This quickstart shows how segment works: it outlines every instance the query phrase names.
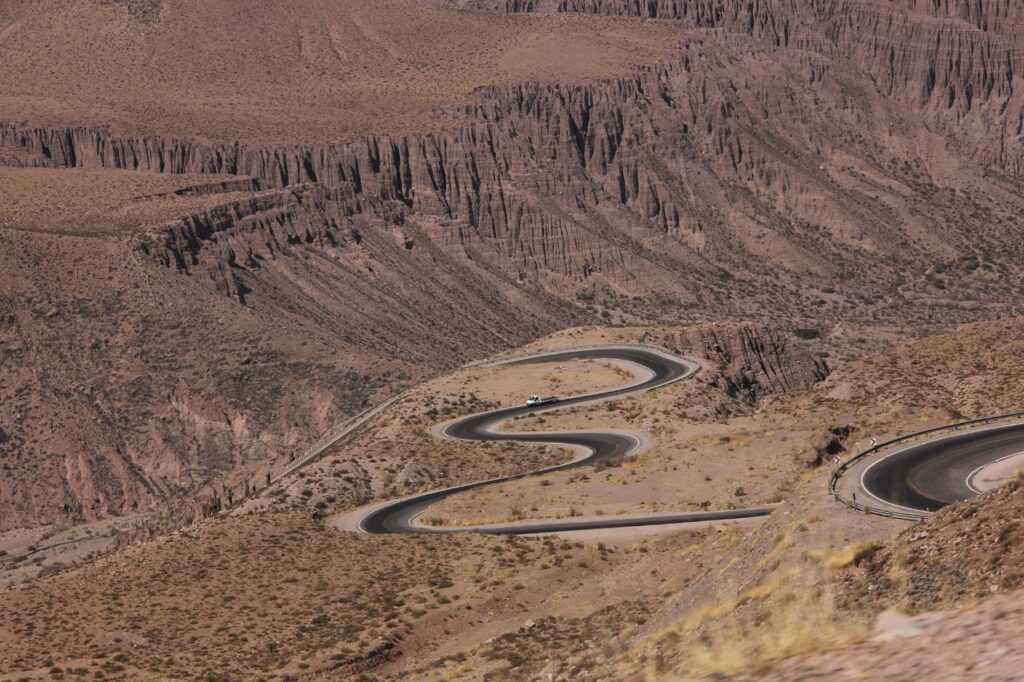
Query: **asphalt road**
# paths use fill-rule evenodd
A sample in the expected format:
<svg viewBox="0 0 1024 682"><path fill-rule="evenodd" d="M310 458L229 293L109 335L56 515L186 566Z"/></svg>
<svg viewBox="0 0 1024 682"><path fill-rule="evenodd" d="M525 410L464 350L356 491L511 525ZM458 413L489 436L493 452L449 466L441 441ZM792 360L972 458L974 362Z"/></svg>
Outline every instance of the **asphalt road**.
<svg viewBox="0 0 1024 682"><path fill-rule="evenodd" d="M402 498L374 508L359 521L359 529L368 533L423 533L473 530L499 534L522 534L603 528L613 528L702 521L729 520L762 516L772 512L770 507L714 512L651 515L642 517L527 522L475 528L435 528L416 525L413 521L431 505L448 496L484 486L566 469L591 465L601 460L616 460L640 446L640 440L633 435L611 432L534 433L506 433L492 430L501 422L516 417L559 409L585 403L609 400L639 392L652 390L692 376L700 369L694 362L639 347L609 347L556 352L503 362L501 366L540 363L553 363L585 358L623 360L641 365L653 374L642 382L611 390L569 398L542 408L518 406L472 415L448 425L443 431L446 437L477 441L514 441L558 444L583 447L590 454L566 463L522 474L479 481Z"/></svg>
<svg viewBox="0 0 1024 682"><path fill-rule="evenodd" d="M1024 452L1024 424L1018 423L994 427L986 427L947 436L904 448L881 458L864 469L860 477L860 487L868 494L886 503L919 511L934 512L945 506L979 494L967 484L972 473L980 467L1013 454Z"/></svg>

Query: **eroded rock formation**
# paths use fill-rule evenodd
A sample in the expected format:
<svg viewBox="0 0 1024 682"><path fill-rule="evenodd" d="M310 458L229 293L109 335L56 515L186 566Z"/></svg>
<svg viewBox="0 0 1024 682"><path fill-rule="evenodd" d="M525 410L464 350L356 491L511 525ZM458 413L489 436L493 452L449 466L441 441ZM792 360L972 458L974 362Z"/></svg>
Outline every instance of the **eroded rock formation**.
<svg viewBox="0 0 1024 682"><path fill-rule="evenodd" d="M708 358L719 365L711 380L718 381L727 394L751 402L770 394L782 394L809 388L829 375L829 368L826 362L813 354L812 348L788 331L752 323L726 323L719 325L700 325L669 333L659 340L660 344L677 352Z"/></svg>
<svg viewBox="0 0 1024 682"><path fill-rule="evenodd" d="M197 468L226 472L275 442L298 448L339 416L356 410L388 384L501 348L563 326L584 321L687 323L740 316L781 329L816 328L826 337L844 320L843 342L856 345L858 324L917 331L998 314L1020 314L1024 153L1024 110L1020 93L1022 9L1009 2L726 0L547 0L446 2L500 11L570 11L653 18L678 23L680 46L673 58L623 77L583 86L529 84L481 89L458 113L461 123L448 131L424 135L372 135L346 144L270 147L167 138L118 136L105 129L7 122L0 125L0 164L20 167L99 168L237 175L239 181L195 186L195 195L246 191L249 195L159 226L114 246L61 235L44 250L54 265L11 279L0 321L11 389L1 420L11 452L39 436L23 424L43 424L67 407L69 396L50 396L44 410L27 397L49 379L15 370L32 357L62 357L79 386L102 366L128 363L106 403L75 393L76 410L104 432L77 431L52 447L70 454L52 475L68 483L64 504L73 516L123 511L178 492L180 481L211 479ZM810 355L795 362L791 343L756 325L722 341L712 332L679 345L718 354L738 395L801 388L821 377L826 368ZM192 350L237 346L274 349L246 366L257 397L247 394L219 372L200 377L219 351L197 359ZM76 302L73 255L117 267L91 303ZM203 325L239 331L183 341L177 335L190 314L167 296L204 302ZM17 236L7 235L5 273L40 254ZM47 495L21 499L5 523L39 517ZM185 364L197 373L181 391L166 384ZM142 322L102 330L87 320L104 317ZM40 296L41 279L56 271L60 294ZM115 443L101 453L77 451L78 441ZM69 349L98 344L96 357L84 362ZM115 490L89 482L116 478ZM219 416L203 406L230 404ZM175 309L155 314L154 301ZM150 405L145 415L125 405ZM374 366L373 378L354 368Z"/></svg>

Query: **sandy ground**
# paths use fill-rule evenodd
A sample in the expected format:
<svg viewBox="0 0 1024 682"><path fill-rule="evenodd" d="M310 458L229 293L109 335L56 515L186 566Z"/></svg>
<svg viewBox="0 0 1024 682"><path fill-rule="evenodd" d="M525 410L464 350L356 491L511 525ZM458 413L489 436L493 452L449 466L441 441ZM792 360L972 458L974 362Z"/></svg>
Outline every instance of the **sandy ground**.
<svg viewBox="0 0 1024 682"><path fill-rule="evenodd" d="M237 177L210 175L174 175L107 170L67 169L22 169L0 168L0 226L29 231L54 232L77 235L110 234L141 230L156 223L165 222L209 208L252 196L252 192L228 192L205 196L177 196L172 193L183 188L241 180Z"/></svg>
<svg viewBox="0 0 1024 682"><path fill-rule="evenodd" d="M162 3L36 0L19 0L0 7L0 105L8 118L29 120L35 123L110 125L119 132L259 143L337 142L359 133L425 131L448 120L441 109L467 101L475 87L525 82L578 82L624 73L633 67L658 61L678 37L678 28L662 23L580 16L540 16L454 11L430 7L418 0L276 0L262 3L255 14L246 0L166 0ZM128 10L148 4L155 10L135 16Z"/></svg>

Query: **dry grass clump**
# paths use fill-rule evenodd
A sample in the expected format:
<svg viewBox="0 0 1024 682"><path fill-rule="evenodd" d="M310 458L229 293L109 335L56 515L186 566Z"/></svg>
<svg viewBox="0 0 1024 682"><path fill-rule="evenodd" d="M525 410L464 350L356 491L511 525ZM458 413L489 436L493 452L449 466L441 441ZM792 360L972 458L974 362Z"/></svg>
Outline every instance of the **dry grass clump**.
<svg viewBox="0 0 1024 682"><path fill-rule="evenodd" d="M698 678L761 670L782 659L830 648L863 638L870 630L870 619L860 615L853 615L838 608L833 593L830 566L823 561L777 570L764 580L734 597L711 603L688 614L678 623L662 632L641 648L640 659L648 672L656 677L671 673Z"/></svg>
<svg viewBox="0 0 1024 682"><path fill-rule="evenodd" d="M853 566L859 566L864 562L869 560L879 551L885 546L882 542L875 540L870 540L855 544L834 552L828 559L827 563L830 569L836 570Z"/></svg>

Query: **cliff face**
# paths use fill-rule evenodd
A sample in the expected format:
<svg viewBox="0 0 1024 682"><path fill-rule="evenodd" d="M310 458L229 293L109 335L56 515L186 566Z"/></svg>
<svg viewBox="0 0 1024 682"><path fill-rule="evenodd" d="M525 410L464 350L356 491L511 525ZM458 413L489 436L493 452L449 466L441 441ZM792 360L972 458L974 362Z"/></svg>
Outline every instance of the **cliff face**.
<svg viewBox="0 0 1024 682"><path fill-rule="evenodd" d="M1021 8L1008 2L721 0L487 2L457 3L499 11L580 12L647 17L678 23L680 46L672 60L588 86L530 84L480 89L451 130L428 135L374 135L346 144L270 147L158 137L130 138L93 128L0 123L0 164L21 167L88 168L237 175L238 181L193 188L198 195L232 191L250 194L149 230L115 247L62 236L46 251L51 261L7 292L14 320L0 334L20 334L5 369L22 392L0 426L9 450L40 436L15 424L45 424L67 410L66 396L54 396L39 407L23 396L40 391L39 380L17 369L30 358L65 357L83 385L97 368L141 348L162 347L113 388L111 435L142 429L109 452L73 456L60 480L104 480L76 472L122 467L128 492L71 484L67 506L85 515L124 510L171 494L182 480L208 481L244 462L260 462L267 442L299 446L390 384L584 320L684 323L742 316L780 328L814 327L856 345L859 327L881 325L917 332L997 314L1018 314L1024 246L1018 220L1024 209L1024 116L1019 93ZM752 329L729 340L690 341L692 348L718 347L732 387L745 395L804 387L824 374L824 367ZM117 330L94 328L76 310L75 252L102 268L123 261L134 269L96 285L105 310L117 320L145 319L150 327L119 321ZM255 393L244 392L232 378L200 371L233 356L232 348L272 346ZM87 346L99 337L120 339L86 364L65 347L65 337ZM200 325L185 308L154 316L150 305L170 305L168 295L207 306ZM20 238L11 235L4 273L38 257ZM185 319L190 330L227 324L235 332L184 340L177 334ZM196 370L186 390L166 385L180 370L181 356ZM53 448L71 453L79 436L93 443L113 437L82 432ZM45 312L52 308L78 319L61 333ZM28 305L55 277L62 292ZM7 523L38 515L23 504ZM233 408L213 417L205 407L225 403ZM31 422L14 416L29 408L42 410ZM123 406L161 405L142 414ZM225 351L192 357L197 347Z"/></svg>
<svg viewBox="0 0 1024 682"><path fill-rule="evenodd" d="M1018 47L1024 34L1024 11L1019 4L997 0L854 0L802 2L795 0L575 0L435 0L443 4L511 12L570 12L674 20L694 29L718 29L752 36L772 46L817 52L858 68L881 94L923 111L934 125L942 125L951 136L970 139L961 151L970 155L970 146L977 147L977 161L1017 174L1022 173L1024 103L1013 83L1020 73L1022 56Z"/></svg>
<svg viewBox="0 0 1024 682"><path fill-rule="evenodd" d="M341 420L417 379L583 320L579 311L539 289L521 286L501 273L435 245L417 226L403 225L399 211L388 221L361 213L351 192L314 185L260 192L124 238L100 238L0 230L0 268L5 274L0 296L0 434L0 529L166 508L228 482L238 490L244 480L260 482Z"/></svg>
<svg viewBox="0 0 1024 682"><path fill-rule="evenodd" d="M787 332L764 325L748 323L732 324L726 323L721 325L691 327L666 335L660 340L661 344L678 352L707 358L719 364L719 371L713 377L728 394L753 402L766 395L787 393L806 389L825 379L830 372L826 362L814 356L807 347Z"/></svg>
<svg viewBox="0 0 1024 682"><path fill-rule="evenodd" d="M563 1L493 5L504 11L551 11L646 16L680 22L682 46L678 58L598 86L530 86L482 89L455 132L421 136L372 136L351 144L269 149L158 138L120 138L101 130L40 128L11 122L0 126L0 157L10 164L238 174L255 177L266 187L313 185L346 193L346 200L328 207L343 216L367 211L386 220L397 214L443 248L455 245L516 280L538 284L557 296L594 295L600 306L630 314L694 320L698 306L748 313L759 309L746 303L769 286L796 312L807 311L808 281L823 289L839 278L847 292L866 297L905 284L908 263L955 259L960 252L998 242L1014 211L1002 207L1020 201L1018 189L991 173L1016 176L1023 172L1024 109L1013 83L1018 69L1019 11L1002 3L842 2ZM995 221L965 229L963 212L986 213Z"/></svg>

